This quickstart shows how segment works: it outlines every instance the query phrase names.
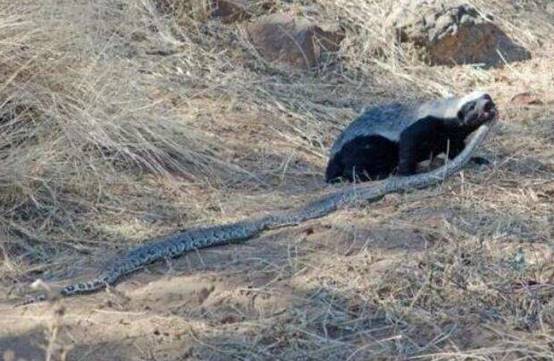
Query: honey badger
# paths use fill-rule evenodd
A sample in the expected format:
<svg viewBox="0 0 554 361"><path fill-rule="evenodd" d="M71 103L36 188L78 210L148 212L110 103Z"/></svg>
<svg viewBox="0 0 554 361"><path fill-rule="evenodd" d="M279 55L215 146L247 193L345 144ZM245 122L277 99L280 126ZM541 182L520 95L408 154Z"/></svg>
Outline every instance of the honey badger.
<svg viewBox="0 0 554 361"><path fill-rule="evenodd" d="M490 96L486 93L476 91L461 97L444 98L417 104L408 104L394 103L372 107L365 111L347 127L337 139L331 149L329 162L326 171L326 182L332 182L344 179L350 181L363 181L383 179L394 173L403 176L414 175L418 163L443 153L447 153L449 158L453 159L464 149L466 137L484 123L494 119L497 115L496 107ZM472 159L480 164L487 161L481 158Z"/></svg>

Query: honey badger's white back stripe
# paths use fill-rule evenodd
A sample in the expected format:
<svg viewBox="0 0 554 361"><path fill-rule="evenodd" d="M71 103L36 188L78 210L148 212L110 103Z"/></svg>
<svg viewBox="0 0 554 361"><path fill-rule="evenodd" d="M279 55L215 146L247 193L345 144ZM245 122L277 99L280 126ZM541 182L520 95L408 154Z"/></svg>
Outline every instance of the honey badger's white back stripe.
<svg viewBox="0 0 554 361"><path fill-rule="evenodd" d="M396 103L376 106L369 108L365 111L345 129L335 142L331 148L330 155L332 157L341 150L344 145L358 137L377 135L388 139L397 142L402 131L421 118L428 116L434 116L440 118L454 118L463 105L470 101L483 97L487 93L480 91L474 91L462 97L454 97L442 98L421 103L408 103L404 104Z"/></svg>
<svg viewBox="0 0 554 361"><path fill-rule="evenodd" d="M420 119L427 116L433 116L441 118L455 118L458 112L466 103L480 99L488 93L481 91L474 91L462 97L452 97L440 99L423 103L418 107L417 114L417 119L414 120Z"/></svg>

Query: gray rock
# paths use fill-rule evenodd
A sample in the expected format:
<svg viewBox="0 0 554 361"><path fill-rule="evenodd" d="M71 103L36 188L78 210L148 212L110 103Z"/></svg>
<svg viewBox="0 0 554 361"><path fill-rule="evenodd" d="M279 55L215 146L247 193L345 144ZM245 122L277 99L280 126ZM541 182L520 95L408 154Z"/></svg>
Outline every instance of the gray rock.
<svg viewBox="0 0 554 361"><path fill-rule="evenodd" d="M400 42L411 42L417 47L422 58L432 65L447 65L481 63L487 66L501 65L505 61L509 62L525 60L531 58L528 50L512 41L493 21L492 17L480 13L477 9L470 5L457 0L403 0L399 6L391 13L386 22L387 26L392 28Z"/></svg>

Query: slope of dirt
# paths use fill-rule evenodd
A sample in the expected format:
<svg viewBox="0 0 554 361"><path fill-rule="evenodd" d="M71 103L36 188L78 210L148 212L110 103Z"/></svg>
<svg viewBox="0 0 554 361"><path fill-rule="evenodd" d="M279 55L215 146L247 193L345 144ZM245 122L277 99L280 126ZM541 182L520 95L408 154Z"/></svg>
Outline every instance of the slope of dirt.
<svg viewBox="0 0 554 361"><path fill-rule="evenodd" d="M472 66L430 67L388 48L383 55L371 48L380 42L376 28L384 11L384 2L317 1L314 10L301 2L275 4L269 11L284 10L344 20L348 32L338 57L312 73L290 73L261 59L251 47L238 24L227 24L177 11L161 12L153 1L41 2L28 1L15 5L0 5L6 31L0 33L6 46L0 53L4 86L0 90L4 108L20 103L12 128L0 123L6 135L0 142L2 201L0 257L0 359L7 360L440 360L545 360L554 358L554 50L551 18L541 2L494 1L482 6L493 11L506 30L532 51L532 60L487 70ZM28 285L40 277L51 289L93 276L121 251L148 239L199 224L221 223L273 210L296 207L326 186L323 179L327 150L338 133L364 105L392 99L440 96L450 92L464 93L477 87L489 91L497 103L502 119L480 152L493 162L490 166L471 166L438 187L407 194L388 196L376 203L344 209L322 219L271 232L239 244L197 251L136 273L104 292L15 308L13 304L30 291ZM367 22L357 16L355 8L368 14Z"/></svg>

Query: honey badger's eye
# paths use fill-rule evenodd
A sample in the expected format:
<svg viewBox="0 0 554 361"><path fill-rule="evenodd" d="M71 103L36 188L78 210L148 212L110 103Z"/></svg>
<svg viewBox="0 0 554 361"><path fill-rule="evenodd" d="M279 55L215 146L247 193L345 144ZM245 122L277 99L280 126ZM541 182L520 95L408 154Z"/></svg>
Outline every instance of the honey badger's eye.
<svg viewBox="0 0 554 361"><path fill-rule="evenodd" d="M470 112L474 110L476 106L476 102L475 101L471 101L464 105L463 110L465 113Z"/></svg>

